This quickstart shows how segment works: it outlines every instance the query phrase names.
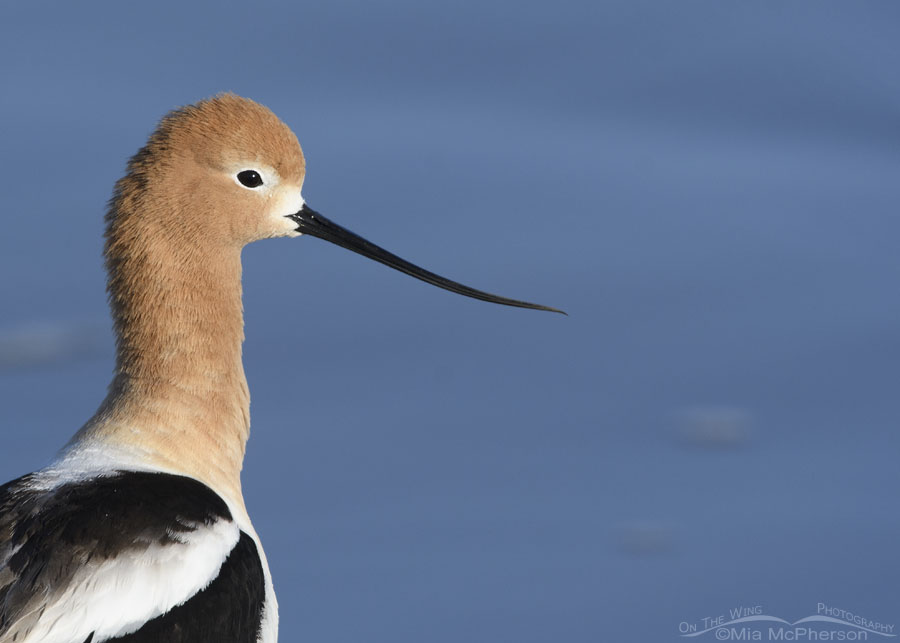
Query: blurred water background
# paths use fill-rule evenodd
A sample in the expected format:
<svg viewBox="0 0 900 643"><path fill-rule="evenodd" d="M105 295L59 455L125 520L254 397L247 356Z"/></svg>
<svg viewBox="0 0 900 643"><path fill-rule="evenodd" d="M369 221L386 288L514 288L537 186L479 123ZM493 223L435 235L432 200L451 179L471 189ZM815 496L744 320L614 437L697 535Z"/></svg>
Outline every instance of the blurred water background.
<svg viewBox="0 0 900 643"><path fill-rule="evenodd" d="M245 250L246 367L253 397L253 433L243 476L249 509L266 547L281 605L282 640L343 642L558 641L676 641L679 625L747 604L792 621L815 612L820 601L888 623L899 622L900 278L900 4L865 2L726 3L707 1L379 1L189 3L4 3L0 32L0 173L4 183L0 240L0 477L7 480L44 465L101 401L113 366L101 257L102 210L125 163L167 110L226 89L255 98L277 112L297 132L309 162L304 196L322 213L410 260L479 288L564 308L571 317L494 307L437 290L315 239L259 243Z"/></svg>

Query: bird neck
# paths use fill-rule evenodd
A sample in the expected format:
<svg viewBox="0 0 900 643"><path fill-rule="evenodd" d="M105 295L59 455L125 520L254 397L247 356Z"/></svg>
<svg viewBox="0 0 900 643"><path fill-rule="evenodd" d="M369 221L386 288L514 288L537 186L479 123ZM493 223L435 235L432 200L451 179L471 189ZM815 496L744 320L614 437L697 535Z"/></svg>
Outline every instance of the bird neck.
<svg viewBox="0 0 900 643"><path fill-rule="evenodd" d="M106 255L109 274L109 296L117 339L116 372L106 399L93 419L76 436L75 441L96 442L135 454L142 465L197 478L243 507L239 477L249 432L249 393L241 359L243 335L240 246L205 246L185 236L160 234L159 230L147 229L136 231L117 224L113 212L107 235Z"/></svg>

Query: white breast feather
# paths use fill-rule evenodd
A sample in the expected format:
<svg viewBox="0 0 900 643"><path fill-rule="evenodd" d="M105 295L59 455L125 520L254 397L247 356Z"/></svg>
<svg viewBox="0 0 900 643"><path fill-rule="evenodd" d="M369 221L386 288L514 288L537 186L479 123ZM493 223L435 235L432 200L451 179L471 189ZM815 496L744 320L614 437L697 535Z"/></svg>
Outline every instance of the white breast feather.
<svg viewBox="0 0 900 643"><path fill-rule="evenodd" d="M77 573L66 591L46 607L39 623L29 632L20 634L16 643L68 643L85 640L91 633L95 633L92 643L97 643L133 632L150 620L183 603L208 585L217 575L223 563L238 541L240 530L235 523L221 520L209 526L201 525L194 531L176 536L179 542L163 545L154 544L144 551L127 553ZM7 634L11 637L17 629L14 624Z"/></svg>

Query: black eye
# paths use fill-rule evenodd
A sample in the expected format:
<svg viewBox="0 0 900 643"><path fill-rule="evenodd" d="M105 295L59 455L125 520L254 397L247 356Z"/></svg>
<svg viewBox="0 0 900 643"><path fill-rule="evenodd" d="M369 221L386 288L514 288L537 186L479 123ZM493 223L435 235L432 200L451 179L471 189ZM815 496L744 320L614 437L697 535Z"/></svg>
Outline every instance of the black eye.
<svg viewBox="0 0 900 643"><path fill-rule="evenodd" d="M253 170L245 170L238 173L237 177L240 183L246 187L251 188L255 188L260 186L264 183L259 173Z"/></svg>

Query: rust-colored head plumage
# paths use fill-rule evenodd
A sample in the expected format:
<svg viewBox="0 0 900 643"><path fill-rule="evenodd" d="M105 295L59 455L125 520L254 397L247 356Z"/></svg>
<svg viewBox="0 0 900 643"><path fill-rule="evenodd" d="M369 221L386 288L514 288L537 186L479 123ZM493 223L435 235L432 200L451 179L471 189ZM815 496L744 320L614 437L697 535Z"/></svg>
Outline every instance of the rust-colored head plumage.
<svg viewBox="0 0 900 643"><path fill-rule="evenodd" d="M107 218L107 256L116 256L118 241L128 243L136 236L165 239L175 245L206 246L226 244L239 246L258 239L276 236L292 236L294 226L283 217L299 210L303 203L300 194L305 172L305 164L301 148L294 133L267 108L251 100L232 94L223 94L175 110L164 117L143 148L129 160L127 174L117 184ZM251 187L240 183L236 176L243 170L255 172L262 183Z"/></svg>
<svg viewBox="0 0 900 643"><path fill-rule="evenodd" d="M164 117L145 145L128 163L127 174L118 181L108 210L105 253L109 279L110 301L119 341L119 372L135 371L150 347L166 352L174 322L193 329L211 324L220 341L241 341L240 315L227 320L209 311L223 305L240 304L240 249L247 243L268 237L297 236L296 223L286 217L303 208L301 190L306 166L295 134L266 107L233 94L224 94L175 110ZM153 313L177 300L193 302L191 306L173 310L169 317Z"/></svg>

